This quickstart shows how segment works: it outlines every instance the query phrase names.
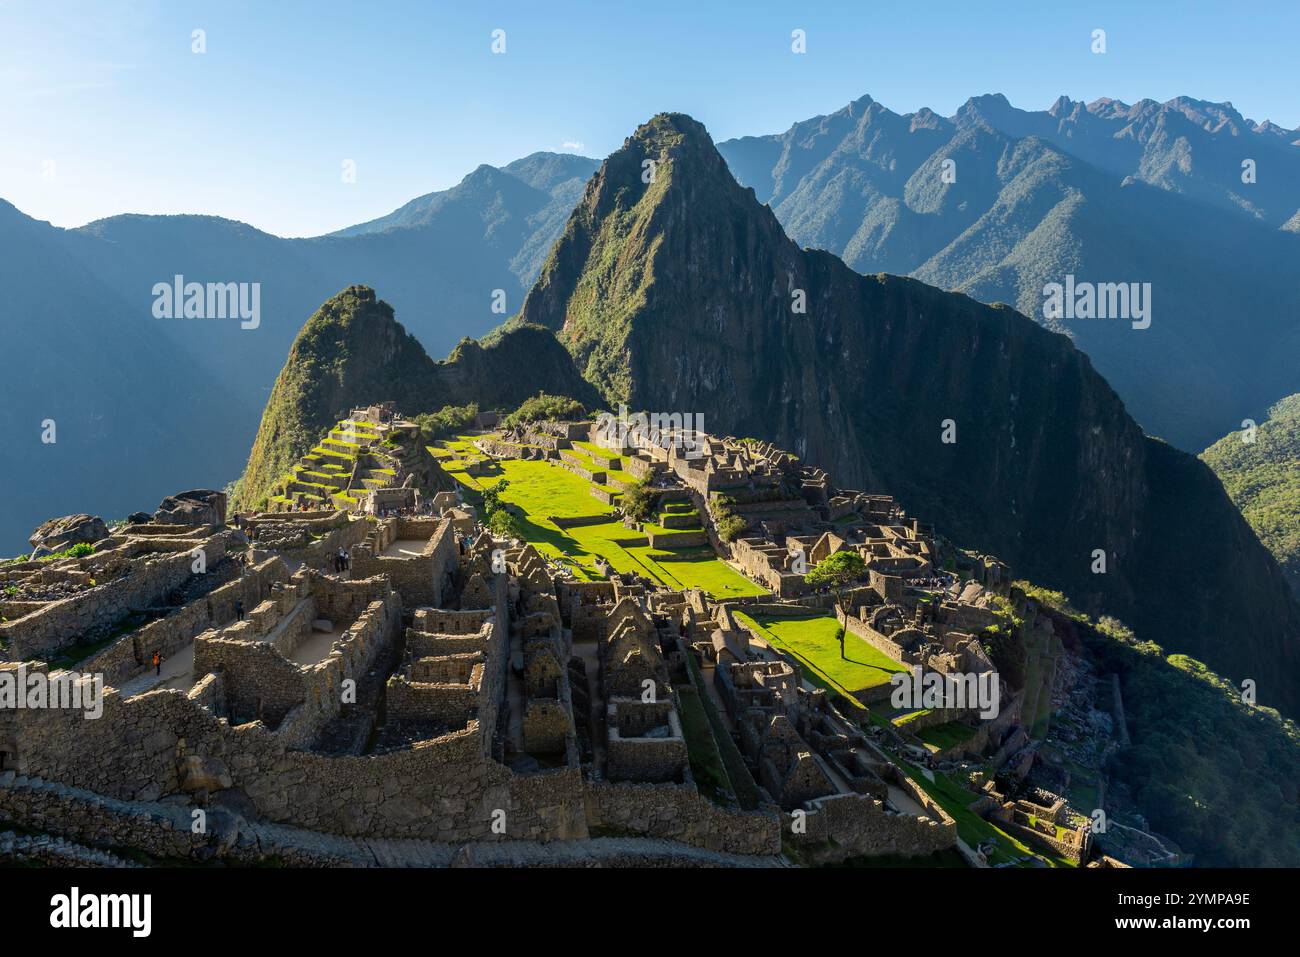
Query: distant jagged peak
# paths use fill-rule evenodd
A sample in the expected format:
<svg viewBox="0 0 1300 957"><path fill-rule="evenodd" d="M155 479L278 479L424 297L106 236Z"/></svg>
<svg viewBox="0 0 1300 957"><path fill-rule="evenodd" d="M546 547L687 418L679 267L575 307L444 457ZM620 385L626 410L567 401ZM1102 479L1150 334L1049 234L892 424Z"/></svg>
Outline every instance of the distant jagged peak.
<svg viewBox="0 0 1300 957"><path fill-rule="evenodd" d="M970 97L954 115L953 119L966 118L994 118L1004 116L1008 114L1024 112L1014 107L1003 93L987 93Z"/></svg>
<svg viewBox="0 0 1300 957"><path fill-rule="evenodd" d="M909 132L915 132L919 130L939 130L949 128L952 124L949 119L940 115L928 107L923 107L910 116Z"/></svg>
<svg viewBox="0 0 1300 957"><path fill-rule="evenodd" d="M599 160L576 153L561 153L545 151L536 151L501 167L503 171L538 189L549 191L561 183L577 178L588 179L599 165Z"/></svg>
<svg viewBox="0 0 1300 957"><path fill-rule="evenodd" d="M1079 106L1088 113L1101 118L1127 118L1133 110L1133 106L1119 99L1108 97L1101 97L1085 104L1080 101L1072 101L1063 96L1058 101L1063 100L1072 105L1072 111L1077 117Z"/></svg>
<svg viewBox="0 0 1300 957"><path fill-rule="evenodd" d="M1187 96L1178 96L1162 104L1166 110L1179 113L1192 122L1212 133L1220 131L1226 127L1233 136L1250 127L1244 117L1235 109L1230 101L1219 103L1202 100Z"/></svg>

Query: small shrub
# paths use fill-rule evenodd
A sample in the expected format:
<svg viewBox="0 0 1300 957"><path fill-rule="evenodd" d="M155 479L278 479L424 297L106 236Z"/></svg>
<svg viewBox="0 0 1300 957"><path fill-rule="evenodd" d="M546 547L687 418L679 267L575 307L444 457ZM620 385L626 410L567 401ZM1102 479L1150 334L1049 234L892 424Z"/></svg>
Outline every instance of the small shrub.
<svg viewBox="0 0 1300 957"><path fill-rule="evenodd" d="M715 525L718 535L723 541L730 542L735 540L748 527L748 523L732 510L733 500L724 496L720 496L715 501L713 509Z"/></svg>

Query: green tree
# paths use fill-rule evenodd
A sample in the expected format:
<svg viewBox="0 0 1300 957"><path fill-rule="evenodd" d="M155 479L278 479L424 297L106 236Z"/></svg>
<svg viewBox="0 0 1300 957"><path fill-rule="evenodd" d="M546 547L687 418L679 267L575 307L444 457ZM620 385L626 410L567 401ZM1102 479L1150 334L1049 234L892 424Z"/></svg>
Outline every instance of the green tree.
<svg viewBox="0 0 1300 957"><path fill-rule="evenodd" d="M629 485L624 489L622 501L622 508L625 515L637 521L646 522L653 516L658 502L659 496L649 485L645 480L639 480Z"/></svg>
<svg viewBox="0 0 1300 957"><path fill-rule="evenodd" d="M805 575L805 581L814 588L829 587L835 596L837 609L841 608L844 590L860 579L866 572L866 566L862 556L855 551L844 550L835 553L824 559ZM841 626L847 628L847 609L842 609Z"/></svg>
<svg viewBox="0 0 1300 957"><path fill-rule="evenodd" d="M425 439L430 441L460 433L472 424L479 411L477 403L471 403L465 406L456 406L448 405L435 412L416 415L413 419L419 426Z"/></svg>
<svg viewBox="0 0 1300 957"><path fill-rule="evenodd" d="M520 539L524 537L522 526L516 516L503 507L493 512L489 518L487 525L492 534L497 537Z"/></svg>
<svg viewBox="0 0 1300 957"><path fill-rule="evenodd" d="M489 521L495 513L503 508L500 498L501 494L508 488L509 483L507 479L502 479L483 491L484 518Z"/></svg>

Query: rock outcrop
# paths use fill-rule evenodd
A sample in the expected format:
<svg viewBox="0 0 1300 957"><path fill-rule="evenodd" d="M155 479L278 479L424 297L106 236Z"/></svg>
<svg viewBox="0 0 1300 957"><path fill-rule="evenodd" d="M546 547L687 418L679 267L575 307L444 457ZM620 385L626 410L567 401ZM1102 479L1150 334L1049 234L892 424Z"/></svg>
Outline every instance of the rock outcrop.
<svg viewBox="0 0 1300 957"><path fill-rule="evenodd" d="M81 543L94 543L108 537L109 532L102 518L83 513L48 519L34 530L28 540L35 551L47 554Z"/></svg>
<svg viewBox="0 0 1300 957"><path fill-rule="evenodd" d="M226 495L222 492L209 489L196 489L178 493L163 500L153 517L153 521L163 524L220 526L225 524L226 510Z"/></svg>

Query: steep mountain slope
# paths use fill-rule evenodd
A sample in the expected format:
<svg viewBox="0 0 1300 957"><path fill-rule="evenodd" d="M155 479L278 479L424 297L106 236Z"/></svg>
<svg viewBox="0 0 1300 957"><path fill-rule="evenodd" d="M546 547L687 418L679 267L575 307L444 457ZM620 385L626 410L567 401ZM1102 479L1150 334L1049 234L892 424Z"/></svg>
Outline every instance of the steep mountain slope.
<svg viewBox="0 0 1300 957"><path fill-rule="evenodd" d="M503 288L512 309L536 276L549 249L559 235L586 182L599 165L597 160L581 156L538 152L497 169L483 164L452 189L420 196L385 217L339 231L321 239L318 245L345 253L353 262L360 253L366 266L378 269L394 255L413 265L409 274L396 269L383 288L401 291L422 272L414 267L425 257L446 267L447 278L455 277L455 286L438 299L467 316L485 311L494 288ZM328 240L343 237L372 236L395 230L410 231L360 244L333 245ZM498 271L472 281L489 262L495 271L503 261L516 281L504 284ZM415 297L395 296L405 315L416 310ZM469 335L484 332L490 323L465 330ZM424 335L431 349L441 351L441 343ZM459 300L470 288L474 292L462 302L447 302L447 295Z"/></svg>
<svg viewBox="0 0 1300 957"><path fill-rule="evenodd" d="M577 374L570 359L548 331L528 326L514 328L486 347L468 338L460 343L447 360L436 363L394 317L393 309L368 287L350 286L325 302L301 329L275 382L243 475L236 486L235 507L256 506L280 476L353 408L392 399L404 414L412 415L476 401L482 408L513 408L541 390L558 391L590 403L598 400L593 391Z"/></svg>
<svg viewBox="0 0 1300 957"><path fill-rule="evenodd" d="M992 307L900 277L858 275L829 253L801 250L784 234L773 212L735 182L702 126L687 116L664 113L639 129L593 178L516 321L551 328L606 400L648 410L703 413L710 431L759 436L793 449L849 486L895 493L912 512L935 521L957 540L1003 556L1024 576L1063 589L1085 607L1123 617L1144 637L1206 661L1231 678L1256 678L1262 699L1295 714L1300 706L1300 616L1279 570L1203 463L1143 434L1114 392L1066 337L1048 332L1006 306ZM1108 556L1105 574L1091 572L1096 549ZM955 445L940 440L946 419L957 427ZM655 165L651 183L641 180L646 159Z"/></svg>
<svg viewBox="0 0 1300 957"><path fill-rule="evenodd" d="M12 415L12 435L36 435L57 394L68 444L57 447L59 456L74 455L72 435L100 437L53 470L51 448L18 443L0 451L14 476L43 476L40 483L25 481L0 515L0 554L17 553L31 529L56 511L94 510L113 517L151 504L179 488L222 483L238 475L276 375L304 317L339 289L361 280L383 289L427 350L442 356L464 336L484 334L504 318L493 310L493 290L503 291L506 311L516 310L596 162L580 157L536 153L499 170L482 166L451 191L424 197L420 215L384 227L307 240L282 239L240 223L209 216L118 216L69 231L37 222L0 201L0 275L9 280L10 340L23 344L0 359L16 388L6 391L6 420ZM238 321L154 319L152 288L180 274L188 281L260 283L261 321L257 329L241 329Z"/></svg>
<svg viewBox="0 0 1300 957"><path fill-rule="evenodd" d="M1229 434L1206 450L1201 457L1214 471L1259 537L1278 560L1296 593L1300 596L1300 393L1288 397L1271 408L1267 420L1259 424L1252 436L1240 431Z"/></svg>
<svg viewBox="0 0 1300 957"><path fill-rule="evenodd" d="M834 114L798 123L782 135L731 140L718 146L741 183L752 186L798 243L835 252L857 271L905 274L991 302L1005 300L1039 322L1075 337L1145 429L1189 450L1199 450L1244 417L1258 417L1277 396L1300 389L1300 288L1289 279L1300 262L1300 236L1283 228L1300 205L1300 135L1242 119L1228 106L1181 99L1162 105L1147 100L1132 107L1105 100L1086 106L1062 98L1047 112L1016 111L1001 95L973 98L951 119L924 110L901 117L866 96ZM1145 330L1121 319L1044 320L1044 286L1069 275L1081 282L1151 283L1151 323ZM1243 159L1256 161L1256 183L1241 182Z"/></svg>
<svg viewBox="0 0 1300 957"><path fill-rule="evenodd" d="M0 511L0 555L10 557L27 548L27 536L39 522L51 516L90 511L111 520L141 509L153 509L166 494L210 483L247 439L211 428L194 411L220 402L231 415L255 415L256 395L224 392L200 364L190 361L137 320L132 306L83 267L65 248L62 231L27 217L0 201L0 283L5 291L0 317L4 345L0 346L0 427L6 440L0 444L0 469L4 476L4 504ZM46 419L54 421L54 443L41 441Z"/></svg>

